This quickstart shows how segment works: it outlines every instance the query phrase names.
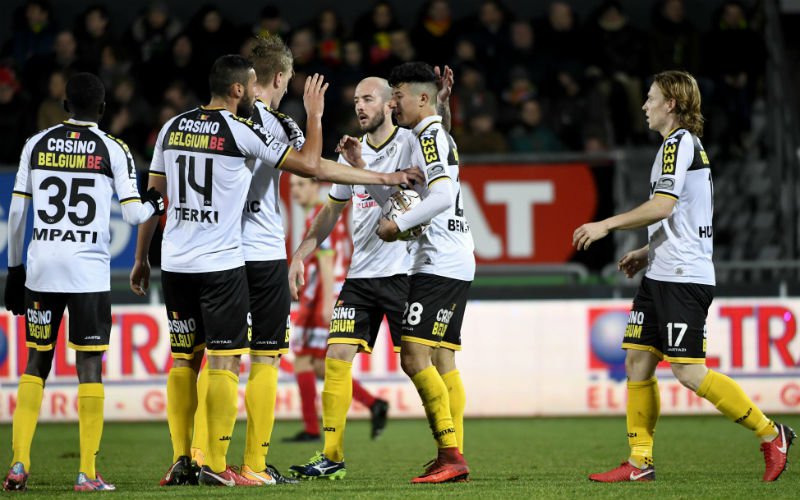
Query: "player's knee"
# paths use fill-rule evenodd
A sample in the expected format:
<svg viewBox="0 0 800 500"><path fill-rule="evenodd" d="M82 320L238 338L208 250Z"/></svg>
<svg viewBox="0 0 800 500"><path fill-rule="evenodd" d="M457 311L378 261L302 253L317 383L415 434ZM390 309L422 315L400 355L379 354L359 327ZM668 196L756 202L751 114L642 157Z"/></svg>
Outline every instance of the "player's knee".
<svg viewBox="0 0 800 500"><path fill-rule="evenodd" d="M25 374L31 375L46 380L51 369L54 353L54 349L47 351L39 351L30 347L28 350L28 360L26 365Z"/></svg>
<svg viewBox="0 0 800 500"><path fill-rule="evenodd" d="M707 368L702 364L672 364L671 368L674 375L682 385L694 392L696 392L702 383L707 373Z"/></svg>
<svg viewBox="0 0 800 500"><path fill-rule="evenodd" d="M643 381L651 378L654 374L655 368L658 363L658 359L654 355L647 351L628 350L625 359L625 366L627 378L631 381Z"/></svg>
<svg viewBox="0 0 800 500"><path fill-rule="evenodd" d="M102 357L105 351L78 351L76 355L76 367L78 378L80 383L102 383Z"/></svg>
<svg viewBox="0 0 800 500"><path fill-rule="evenodd" d="M426 368L431 365L430 357L428 358L415 352L406 352L410 350L404 349L401 353L401 367L406 374L410 377L412 377Z"/></svg>
<svg viewBox="0 0 800 500"><path fill-rule="evenodd" d="M354 359L355 355L358 351L358 346L349 344L329 344L327 350L326 357L332 359L350 362Z"/></svg>

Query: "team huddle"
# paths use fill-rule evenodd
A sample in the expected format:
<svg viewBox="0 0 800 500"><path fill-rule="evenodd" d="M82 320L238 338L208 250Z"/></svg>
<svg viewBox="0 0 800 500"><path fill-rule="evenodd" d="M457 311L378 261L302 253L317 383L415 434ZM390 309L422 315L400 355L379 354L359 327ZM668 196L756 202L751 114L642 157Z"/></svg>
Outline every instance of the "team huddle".
<svg viewBox="0 0 800 500"><path fill-rule="evenodd" d="M260 38L249 59L234 54L218 58L209 73L211 102L168 120L158 135L145 196L138 196L133 160L124 143L99 130L96 123L104 108L104 89L95 75L79 73L67 84L67 103L73 118L31 137L22 152L9 219L9 270L5 299L7 309L27 317L28 364L20 380L13 422L13 458L3 489L26 490L33 436L63 311L70 307L69 346L77 351L80 466L74 490L114 490L94 468L103 428L102 353L108 348L110 329L108 229L111 195L117 192L126 222L139 225L135 262L129 278L132 291L144 296L150 282L149 248L161 214L165 214L161 274L173 361L167 380L167 418L174 455L160 485L260 486L309 479L342 479L346 476L344 441L348 410L354 397L384 420L387 404L369 395L352 376L352 362L357 352L372 352L384 316L402 367L418 391L438 451L412 483L467 482L470 471L464 456L465 389L456 362L468 292L475 273L474 245L462 202L458 150L449 132L452 71L409 62L393 68L388 80L371 76L358 83L353 98L362 138L344 136L337 146L338 162L322 159L322 119L327 84L319 74L306 79L303 100L307 115L305 131L277 109L293 75L291 52L278 37ZM784 470L794 431L767 418L732 379L705 368L705 321L714 286L710 235L694 228L711 226L713 187L708 159L699 140L702 131L697 84L686 72L657 74L644 107L650 126L665 138L652 169L650 199L635 210L575 229L573 244L582 251L612 230L648 227L650 244L623 256L618 266L629 277L648 269L632 305L639 323L629 328L622 346L627 350L629 459L613 470L589 477L601 482L654 480L653 437L660 407L655 367L662 358L670 361L677 379L759 437L766 462L765 481L776 480ZM333 265L324 256L343 236L338 222L350 202L353 213L352 259L336 290L305 306L294 350L309 374L302 387L323 376L322 409L323 452L289 468L289 478L267 463L274 422L280 358L289 351L291 300L322 286L323 270ZM279 205L279 181L283 171L292 173L292 192L312 209L318 181L333 183L325 203L310 215L305 236L288 263ZM228 449L237 416L237 393L242 353L251 360L245 393L246 435L241 468L229 465ZM23 264L24 221L32 199L35 224L26 269ZM406 208L384 217L380 208L390 202ZM302 433L313 438L315 414Z"/></svg>

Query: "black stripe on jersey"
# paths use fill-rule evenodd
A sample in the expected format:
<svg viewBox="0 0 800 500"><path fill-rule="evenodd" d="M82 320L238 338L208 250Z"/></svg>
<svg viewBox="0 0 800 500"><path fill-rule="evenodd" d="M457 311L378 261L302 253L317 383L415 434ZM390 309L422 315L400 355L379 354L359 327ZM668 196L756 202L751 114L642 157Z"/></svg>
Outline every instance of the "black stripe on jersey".
<svg viewBox="0 0 800 500"><path fill-rule="evenodd" d="M662 191L655 191L654 194L655 195L657 194L677 200L679 199L679 196L673 193Z"/></svg>
<svg viewBox="0 0 800 500"><path fill-rule="evenodd" d="M370 147L373 151L378 152L391 142L396 136L400 127L395 126L392 132L388 138L384 140L381 144L377 145L372 145L366 135L364 136L365 140L364 142Z"/></svg>
<svg viewBox="0 0 800 500"><path fill-rule="evenodd" d="M710 162L706 153L698 137L692 134L692 138L694 149L694 156L691 164L688 169L689 171L696 170L700 170L706 168L710 168Z"/></svg>
<svg viewBox="0 0 800 500"><path fill-rule="evenodd" d="M32 198L32 194L21 191L17 191L15 190L13 191L12 192L12 196L17 196L27 198Z"/></svg>
<svg viewBox="0 0 800 500"><path fill-rule="evenodd" d="M329 193L328 196L329 199L337 203L346 203L351 200L347 199L340 199L333 196Z"/></svg>
<svg viewBox="0 0 800 500"><path fill-rule="evenodd" d="M429 128L434 124L441 124L441 120L434 120L423 128L417 135L418 137L421 135Z"/></svg>
<svg viewBox="0 0 800 500"><path fill-rule="evenodd" d="M276 163L275 167L276 169L280 169L288 156L289 152L293 149L290 147L286 147L278 162Z"/></svg>
<svg viewBox="0 0 800 500"><path fill-rule="evenodd" d="M304 133L293 119L289 116L276 110L272 109L268 106L265 106L266 111L268 112L276 118L284 131L290 144L295 145L297 140L304 137Z"/></svg>
<svg viewBox="0 0 800 500"><path fill-rule="evenodd" d="M130 197L123 199L120 200L120 204L123 205L127 203L134 202L141 202L141 198L137 196L138 197Z"/></svg>
<svg viewBox="0 0 800 500"><path fill-rule="evenodd" d="M223 114L228 112L224 108L205 109L201 107L186 112L173 119L163 138L162 147L163 151L172 150L203 153L241 158L245 156L239 150L232 132ZM239 121L252 124L249 120L240 119L231 113L231 117Z"/></svg>
<svg viewBox="0 0 800 500"><path fill-rule="evenodd" d="M101 136L92 129L93 124L83 125L67 122L47 130L31 147L30 164L30 169L85 174L97 174L113 177L110 160L110 154L106 145Z"/></svg>
<svg viewBox="0 0 800 500"><path fill-rule="evenodd" d="M125 142L120 139L115 137L110 134L104 132L106 136L117 144L121 147L125 156L127 160L127 164L128 176L131 180L136 178L136 172L132 155L128 146Z"/></svg>

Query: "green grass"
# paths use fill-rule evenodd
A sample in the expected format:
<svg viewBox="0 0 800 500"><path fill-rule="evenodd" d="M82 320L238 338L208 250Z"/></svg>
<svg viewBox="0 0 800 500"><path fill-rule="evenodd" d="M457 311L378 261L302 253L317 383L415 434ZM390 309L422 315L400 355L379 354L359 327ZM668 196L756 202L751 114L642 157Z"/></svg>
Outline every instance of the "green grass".
<svg viewBox="0 0 800 500"><path fill-rule="evenodd" d="M425 421L391 421L384 436L374 443L368 439L368 424L362 420L348 423L347 442L348 476L342 481L313 481L294 486L275 486L266 490L189 487L159 488L156 483L168 466L171 455L166 423L107 424L98 463L100 472L118 487L118 492L99 494L117 499L174 498L299 498L332 499L429 498L456 497L469 499L548 498L658 498L709 499L798 498L800 494L800 467L790 468L777 483L762 484L763 462L756 439L748 432L720 417L665 417L659 422L656 451L657 482L651 483L599 484L589 482L585 475L617 465L627 454L624 418L494 419L467 421L466 454L472 471L470 483L414 486L408 482L435 453ZM33 453L33 470L26 499L83 496L70 491L77 470L77 424L43 424L38 427ZM277 422L269 461L284 470L291 464L305 462L320 445L281 443L281 438L299 430L298 422ZM242 454L244 424L238 422L228 461L238 463ZM779 419L800 430L800 415ZM10 443L10 425L0 427L2 442ZM790 453L796 463L800 445ZM10 451L6 447L3 458L10 459Z"/></svg>

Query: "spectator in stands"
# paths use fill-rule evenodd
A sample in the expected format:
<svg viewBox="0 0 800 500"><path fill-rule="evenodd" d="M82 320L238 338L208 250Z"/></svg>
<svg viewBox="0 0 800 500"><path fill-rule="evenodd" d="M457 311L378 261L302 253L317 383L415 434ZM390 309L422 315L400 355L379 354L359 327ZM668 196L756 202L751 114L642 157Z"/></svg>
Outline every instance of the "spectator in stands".
<svg viewBox="0 0 800 500"><path fill-rule="evenodd" d="M408 32L402 29L398 29L390 32L390 56L378 64L373 66L373 75L386 78L394 67L406 62L410 62L416 60L416 54L414 46L410 40Z"/></svg>
<svg viewBox="0 0 800 500"><path fill-rule="evenodd" d="M215 60L223 55L235 52L240 45L242 37L238 35L232 24L223 17L219 9L213 5L207 4L202 6L187 25L186 33L190 39L195 61L200 71L207 74Z"/></svg>
<svg viewBox="0 0 800 500"><path fill-rule="evenodd" d="M342 64L337 68L336 75L334 79L337 83L337 85L346 86L357 83L367 76L367 72L364 65L364 58L363 49L360 43L356 39L351 39L344 42L343 47L343 55ZM345 102L349 103L352 97L351 93Z"/></svg>
<svg viewBox="0 0 800 500"><path fill-rule="evenodd" d="M126 142L136 156L141 156L148 133L151 127L152 112L148 102L137 93L136 81L131 77L123 77L116 83L107 99L107 108L100 125L102 129Z"/></svg>
<svg viewBox="0 0 800 500"><path fill-rule="evenodd" d="M116 81L130 74L133 65L128 53L126 47L120 44L110 44L104 46L101 50L100 66L97 73L98 76L102 81L106 89L110 89Z"/></svg>
<svg viewBox="0 0 800 500"><path fill-rule="evenodd" d="M208 70L202 68L201 63L197 61L195 56L197 52L191 38L186 34L181 34L171 41L171 49L167 54L153 58L150 62L144 64L143 77L140 81L143 96L150 102L158 102L162 97L164 91L168 85L175 81L180 81L197 96L201 99L209 96L207 77ZM152 75L159 75L159 78L152 78Z"/></svg>
<svg viewBox="0 0 800 500"><path fill-rule="evenodd" d="M329 69L322 65L317 56L317 50L314 32L311 28L302 28L295 31L290 37L289 46L294 59L294 69L296 73L301 72L312 75L315 73L329 74Z"/></svg>
<svg viewBox="0 0 800 500"><path fill-rule="evenodd" d="M70 116L64 108L64 101L66 98L66 83L68 78L64 71L57 70L52 73L48 80L48 96L41 103L38 108L37 115L37 130L41 130L59 124Z"/></svg>
<svg viewBox="0 0 800 500"><path fill-rule="evenodd" d="M563 146L553 130L548 127L543 121L542 111L540 102L535 99L530 99L523 102L519 109L518 124L511 129L509 135L511 152L555 152L564 150Z"/></svg>
<svg viewBox="0 0 800 500"><path fill-rule="evenodd" d="M58 33L54 40L52 52L35 56L28 60L25 66L23 76L23 82L26 90L35 103L39 103L48 93L49 75L54 71L62 71L69 72L81 70L77 56L77 46L75 38L71 31L64 30Z"/></svg>
<svg viewBox="0 0 800 500"><path fill-rule="evenodd" d="M684 70L696 75L700 68L700 40L699 33L694 25L687 17L683 0L661 0L655 4L649 42L650 52L650 73L656 73L666 70Z"/></svg>
<svg viewBox="0 0 800 500"><path fill-rule="evenodd" d="M537 21L536 26L536 32L540 47L546 47L550 52L557 71L566 71L577 74L582 74L584 67L583 56L587 48L578 24L575 13L570 5L564 1L555 1L550 3L547 16Z"/></svg>
<svg viewBox="0 0 800 500"><path fill-rule="evenodd" d="M402 29L397 21L390 3L386 1L377 1L371 11L359 17L355 24L353 32L354 36L358 37L364 48L367 56L367 61L370 66L379 64L390 56L390 33L398 29Z"/></svg>
<svg viewBox="0 0 800 500"><path fill-rule="evenodd" d="M326 8L319 13L314 24L318 56L323 63L330 67L336 67L342 62L342 47L345 34L344 28L335 10L331 8Z"/></svg>
<svg viewBox="0 0 800 500"><path fill-rule="evenodd" d="M18 68L22 68L29 59L36 56L45 55L51 52L56 33L56 29L52 21L50 3L46 0L28 0L23 8L15 13L14 30L10 44L10 52Z"/></svg>
<svg viewBox="0 0 800 500"><path fill-rule="evenodd" d="M169 104L181 113L197 107L200 103L197 96L189 89L184 81L176 80L168 85L163 94L163 102Z"/></svg>
<svg viewBox="0 0 800 500"><path fill-rule="evenodd" d="M459 153L464 154L481 154L504 153L508 151L508 145L504 135L495 128L495 114L491 111L487 109L478 110L469 118L467 127L465 131L456 135L456 141L459 146Z"/></svg>
<svg viewBox="0 0 800 500"><path fill-rule="evenodd" d="M582 77L573 71L561 70L556 75L554 85L549 89L550 104L549 111L554 129L560 140L569 150L578 151L583 149L587 129L604 131L609 129L606 123L608 114L607 107L603 98L597 92L596 87L585 87Z"/></svg>
<svg viewBox="0 0 800 500"><path fill-rule="evenodd" d="M136 62L148 62L154 57L167 53L170 40L182 31L182 24L178 19L171 17L166 2L159 0L152 0L143 13L134 20L127 37L132 53L135 57Z"/></svg>
<svg viewBox="0 0 800 500"><path fill-rule="evenodd" d="M428 0L423 4L416 24L411 31L411 40L413 40L415 50L420 59L434 66L441 66L448 63L453 56L453 49L455 42L455 31L449 1L445 0Z"/></svg>
<svg viewBox="0 0 800 500"><path fill-rule="evenodd" d="M518 20L510 23L510 49L508 54L507 73L510 77L512 71L523 68L537 90L547 80L552 62L549 51L536 40L535 34L532 24L525 20Z"/></svg>
<svg viewBox="0 0 800 500"><path fill-rule="evenodd" d="M588 71L599 79L600 91L606 98L610 112L617 144L624 144L630 142L635 138L642 138L645 134L645 125L640 108L643 102L642 79L638 76L646 73L646 40L643 34L630 23L618 0L606 0L589 21L586 30L586 61L589 66Z"/></svg>
<svg viewBox="0 0 800 500"><path fill-rule="evenodd" d="M77 53L81 68L96 74L100 66L102 50L105 46L116 42L109 29L109 14L105 6L96 3L86 9L77 22L74 31L77 43Z"/></svg>
<svg viewBox="0 0 800 500"><path fill-rule="evenodd" d="M510 41L506 10L499 0L484 0L479 9L477 21L470 30L470 37L475 47L477 60L486 69L486 86L498 94L508 83L507 74L504 70L507 66L507 56L510 50Z"/></svg>
<svg viewBox="0 0 800 500"><path fill-rule="evenodd" d="M751 129L752 107L758 83L765 70L766 51L762 37L751 28L743 5L738 1L727 1L722 5L715 28L711 31L704 46L707 47L707 66L714 81L714 102L725 114L727 119L722 121L713 131L713 136L720 140L723 152L743 152L744 135Z"/></svg>
<svg viewBox="0 0 800 500"><path fill-rule="evenodd" d="M460 67L459 84L455 86L455 94L451 101L452 128L457 132L466 125L470 118L479 111L489 112L493 114L497 114L497 100L494 94L486 89L482 71L476 65L464 63Z"/></svg>
<svg viewBox="0 0 800 500"><path fill-rule="evenodd" d="M6 66L0 66L0 138L0 164L18 164L19 156L25 141L35 130L30 100L21 88L18 80L12 69Z"/></svg>
<svg viewBox="0 0 800 500"><path fill-rule="evenodd" d="M156 117L156 121L151 128L147 136L144 147L143 154L147 162L140 162L136 164L139 170L149 171L149 160L151 160L153 155L156 141L159 133L163 125L172 118L184 111L177 108L169 102L164 102L158 109Z"/></svg>
<svg viewBox="0 0 800 500"><path fill-rule="evenodd" d="M258 36L265 36L271 34L278 34L282 39L287 40L290 29L288 22L283 19L279 9L273 5L266 5L261 11L257 23L253 26L252 31L253 35Z"/></svg>

